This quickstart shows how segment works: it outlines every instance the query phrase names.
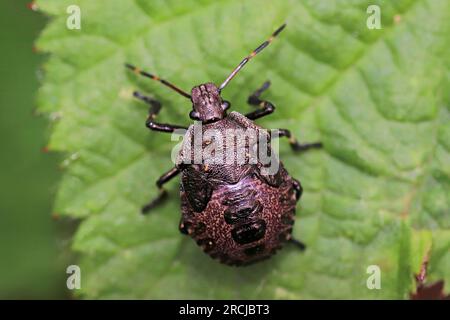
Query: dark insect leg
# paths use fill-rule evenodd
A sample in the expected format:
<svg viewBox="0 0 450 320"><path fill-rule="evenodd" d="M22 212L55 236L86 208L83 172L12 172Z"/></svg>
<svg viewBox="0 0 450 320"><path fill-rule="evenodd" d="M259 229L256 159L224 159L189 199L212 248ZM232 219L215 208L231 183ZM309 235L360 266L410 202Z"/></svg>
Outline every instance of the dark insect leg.
<svg viewBox="0 0 450 320"><path fill-rule="evenodd" d="M262 100L259 98L262 93L269 88L271 82L267 81L262 85L262 86L249 96L248 100L246 101L251 105L257 106L261 107L257 110L244 115L248 118L252 120L260 118L265 116L274 112L275 108L273 104L268 101L264 100Z"/></svg>
<svg viewBox="0 0 450 320"><path fill-rule="evenodd" d="M149 113L146 122L146 126L150 129L155 131L166 132L170 133L177 129L187 129L186 127L177 125L158 123L154 121L161 108L161 103L153 98L143 95L136 91L133 93L134 97L135 97L141 100L150 105Z"/></svg>
<svg viewBox="0 0 450 320"><path fill-rule="evenodd" d="M295 191L296 195L296 199L297 201L301 198L303 191L303 189L300 183L297 179L293 178L293 187Z"/></svg>
<svg viewBox="0 0 450 320"><path fill-rule="evenodd" d="M302 242L294 238L291 238L287 241L290 243L294 245L299 249L303 251L306 249L306 245Z"/></svg>
<svg viewBox="0 0 450 320"><path fill-rule="evenodd" d="M159 190L159 195L150 202L144 206L143 205L142 212L144 214L146 213L162 202L167 195L167 191L163 188L163 185L174 177L180 172L177 167L175 167L170 170L164 174L157 180L156 184Z"/></svg>
<svg viewBox="0 0 450 320"><path fill-rule="evenodd" d="M281 137L286 137L289 139L289 143L291 147L295 152L299 152L308 150L314 148L322 148L322 145L323 146L321 142L310 143L302 144L298 143L297 141L292 135L289 130L285 129L278 129L278 136Z"/></svg>

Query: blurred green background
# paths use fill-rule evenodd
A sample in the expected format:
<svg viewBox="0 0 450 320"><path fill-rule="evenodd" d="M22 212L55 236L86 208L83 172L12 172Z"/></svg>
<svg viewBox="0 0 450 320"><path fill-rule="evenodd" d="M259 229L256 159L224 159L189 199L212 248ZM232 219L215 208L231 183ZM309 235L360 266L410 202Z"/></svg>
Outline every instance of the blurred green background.
<svg viewBox="0 0 450 320"><path fill-rule="evenodd" d="M0 298L67 298L65 266L60 251L61 241L57 241L62 235L61 226L52 219L52 203L60 174L58 170L58 154L46 154L40 151L45 145L47 138L44 133L49 131L49 125L45 118L32 115L35 108L35 94L39 83L38 79L39 75L36 71L45 59L45 55L33 53L33 43L47 20L44 16L27 8L28 1L21 0L0 1L0 38L1 42L0 77L0 137L2 147L0 161Z"/></svg>

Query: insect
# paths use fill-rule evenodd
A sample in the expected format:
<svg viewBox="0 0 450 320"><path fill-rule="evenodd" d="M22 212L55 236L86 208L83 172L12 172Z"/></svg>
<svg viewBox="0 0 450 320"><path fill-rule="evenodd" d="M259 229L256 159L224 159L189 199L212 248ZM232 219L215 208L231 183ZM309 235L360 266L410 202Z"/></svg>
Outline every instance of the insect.
<svg viewBox="0 0 450 320"><path fill-rule="evenodd" d="M250 264L270 257L287 242L294 243L299 249L304 249L305 245L292 237L296 203L302 195L302 188L300 182L290 176L280 161L277 170L267 175L261 173L265 167L258 159L255 164L249 162L225 164L210 163L206 157L195 163L184 162L193 154L184 152L184 147L191 147L194 130L194 124L187 128L183 126L156 122L155 119L162 106L159 101L135 91L135 97L150 105L146 127L155 131L171 133L178 129L186 129L183 145L175 166L160 177L156 183L159 190L159 195L141 209L144 214L160 203L168 195L162 185L181 173L180 191L182 216L179 225L180 232L191 236L204 251L224 264L238 266ZM128 64L126 66L136 73L159 82L192 101L192 109L189 115L191 119L196 120L202 125L202 130L214 129L220 133L230 129L243 130L252 129L257 132L268 132L252 121L270 114L275 111L275 105L261 98L261 94L268 89L270 82L266 82L249 96L248 103L258 109L244 115L237 112L226 113L231 106L230 102L222 99L221 92L246 63L267 47L278 34L286 27L284 23L265 41L241 61L220 86L210 83L206 83L193 87L190 94L167 81ZM278 137L287 137L292 150L299 152L323 146L320 142L300 144L287 129L277 129ZM251 142L247 142L236 151L247 152ZM211 141L202 140L200 147L202 151ZM268 141L273 137L269 135Z"/></svg>

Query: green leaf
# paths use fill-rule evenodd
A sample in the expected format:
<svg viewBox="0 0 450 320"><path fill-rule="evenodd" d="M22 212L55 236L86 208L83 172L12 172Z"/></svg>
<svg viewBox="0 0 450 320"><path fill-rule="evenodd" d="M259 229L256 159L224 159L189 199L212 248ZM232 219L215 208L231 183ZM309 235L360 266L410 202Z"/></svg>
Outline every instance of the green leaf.
<svg viewBox="0 0 450 320"><path fill-rule="evenodd" d="M54 120L49 149L66 152L68 158L62 164L66 171L58 192L55 211L65 216L81 218L82 222L73 240L73 249L79 253L82 272L82 298L276 298L406 298L414 286L413 277L431 246L429 279L445 279L449 292L450 274L450 38L450 4L449 0L385 1L250 1L138 0L132 1L42 0L37 3L43 11L53 17L37 42L38 49L52 53L45 67L46 75L39 94L39 109ZM258 122L269 128L288 128L302 141L323 141L325 149L300 155L291 153L286 142L281 142L281 157L291 175L301 180L305 191L299 206L294 234L309 246L304 254L288 246L267 262L244 268L233 268L221 265L204 254L192 240L180 234L177 227L180 215L177 182L169 183L171 200L147 216L139 215L139 208L157 193L154 183L159 175L171 167L170 153L176 142L168 135L148 132L144 126L147 107L130 96L138 88L163 102L163 109L159 117L166 123L188 124L189 103L160 84L131 74L122 66L127 61L169 80L186 90L199 83L210 81L220 83L243 57L259 44L285 20L289 25L273 44L249 63L223 92L233 109L243 113L252 109L246 105L246 97L268 78L273 84L266 96L278 107L274 114ZM68 30L66 7L75 3L81 7L81 30ZM382 29L368 30L366 8L377 3L381 9ZM366 285L369 265L378 265L381 270L381 289L369 290Z"/></svg>

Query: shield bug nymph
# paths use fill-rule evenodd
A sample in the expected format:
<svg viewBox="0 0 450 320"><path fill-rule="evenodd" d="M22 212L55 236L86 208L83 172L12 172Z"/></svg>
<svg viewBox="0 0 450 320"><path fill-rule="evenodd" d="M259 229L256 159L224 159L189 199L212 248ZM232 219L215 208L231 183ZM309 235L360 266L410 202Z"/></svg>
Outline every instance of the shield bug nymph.
<svg viewBox="0 0 450 320"><path fill-rule="evenodd" d="M134 96L150 105L146 126L151 130L170 133L178 129L187 129L180 153L174 167L161 176L156 183L160 194L141 209L143 213L149 212L168 195L162 185L181 173L180 191L182 216L179 226L180 231L194 238L207 254L229 265L246 265L270 257L286 242L295 243L299 248L304 249L304 244L291 236L295 215L295 207L302 194L302 188L299 181L290 176L280 161L272 172L264 172L267 166L258 156L255 161L249 161L248 152L254 147L261 148L261 139L251 143L247 140L242 144L236 144L240 137L225 146L221 143L214 151L214 155L209 157L200 156L200 161L190 161L195 150L191 152L192 143L195 133L195 124L187 128L181 126L156 122L155 119L162 105L153 98L134 92ZM193 87L190 94L167 81L128 64L126 66L136 73L159 82L191 100L192 106L189 117L202 125L202 132L213 130L219 133L220 139L226 139L229 131L240 132L251 129L258 133L268 132L252 121L273 113L276 107L270 102L261 98L262 93L269 88L270 82L266 82L249 96L248 103L258 109L244 115L237 112L226 113L231 106L230 102L222 99L221 92L246 63L267 47L278 34L286 27L284 23L265 41L241 61L220 86L210 83L206 83ZM299 152L322 147L321 143L299 144L287 129L277 129L278 137L287 137L290 145L294 151ZM234 150L232 154L245 154L244 161L227 163L211 161L211 157L220 158L231 146ZM201 151L205 151L212 141L204 141L200 145ZM268 133L269 153L271 155L270 140L274 136Z"/></svg>

